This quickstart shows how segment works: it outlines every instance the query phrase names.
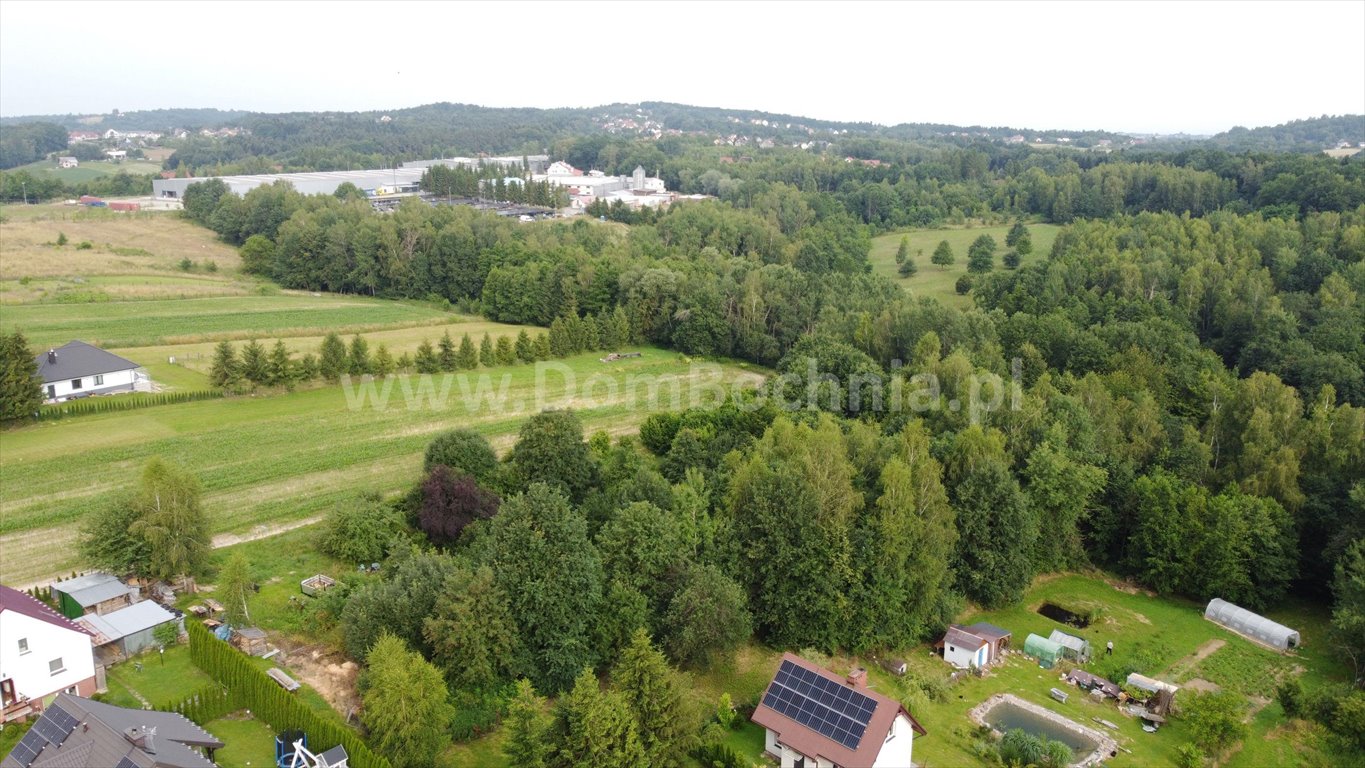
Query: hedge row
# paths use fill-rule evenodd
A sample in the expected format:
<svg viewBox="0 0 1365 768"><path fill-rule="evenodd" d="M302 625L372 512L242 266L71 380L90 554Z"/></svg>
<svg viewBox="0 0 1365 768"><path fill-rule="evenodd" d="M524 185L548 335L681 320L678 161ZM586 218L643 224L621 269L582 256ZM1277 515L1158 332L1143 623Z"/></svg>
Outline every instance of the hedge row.
<svg viewBox="0 0 1365 768"><path fill-rule="evenodd" d="M353 730L339 723L321 717L292 694L285 691L263 671L253 665L248 657L226 643L217 639L210 631L197 622L187 622L192 662L230 691L235 704L251 710L253 716L265 722L276 731L299 730L307 732L310 750L321 752L338 744L345 745L352 768L390 768L388 761L370 750Z"/></svg>
<svg viewBox="0 0 1365 768"><path fill-rule="evenodd" d="M197 391L165 392L145 395L137 397L101 397L85 398L57 405L45 406L37 411L37 416L40 420L61 418L99 413L123 411L163 405L198 401L223 397L224 393L219 390L195 390Z"/></svg>
<svg viewBox="0 0 1365 768"><path fill-rule="evenodd" d="M204 687L180 701L157 706L157 710L177 713L201 725L222 717L238 710L244 708L232 691L215 683Z"/></svg>

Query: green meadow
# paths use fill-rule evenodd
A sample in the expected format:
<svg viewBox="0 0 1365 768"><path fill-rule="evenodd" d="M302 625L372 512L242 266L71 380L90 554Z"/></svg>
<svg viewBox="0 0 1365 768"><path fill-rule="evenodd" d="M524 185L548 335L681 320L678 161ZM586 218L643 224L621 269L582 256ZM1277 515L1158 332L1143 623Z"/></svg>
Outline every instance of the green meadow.
<svg viewBox="0 0 1365 768"><path fill-rule="evenodd" d="M970 305L970 298L955 293L956 280L966 272L967 252L972 242L984 233L990 235L997 242L996 269L1003 269L1002 258L1006 251L1005 240L1010 226L992 226L967 228L920 229L891 233L874 238L870 258L874 271L893 279L912 295L933 297L946 304L960 306ZM1026 226L1030 232L1033 252L1021 260L1023 265L1046 258L1060 229L1056 224L1031 224ZM902 237L907 238L910 255L918 266L918 274L908 277L900 277L895 258ZM955 263L945 268L932 264L929 259L937 245L946 239L955 255Z"/></svg>

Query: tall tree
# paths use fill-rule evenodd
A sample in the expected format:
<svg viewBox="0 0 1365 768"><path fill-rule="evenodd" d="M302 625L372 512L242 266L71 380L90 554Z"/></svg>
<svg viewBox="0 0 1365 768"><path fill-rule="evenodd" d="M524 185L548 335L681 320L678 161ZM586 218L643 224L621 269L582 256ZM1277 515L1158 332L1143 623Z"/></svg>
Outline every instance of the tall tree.
<svg viewBox="0 0 1365 768"><path fill-rule="evenodd" d="M661 625L665 633L664 644L670 655L677 663L698 668L704 668L732 653L748 639L752 632L752 619L747 607L747 599L742 588L713 565L695 565L689 568L680 588L672 599Z"/></svg>
<svg viewBox="0 0 1365 768"><path fill-rule="evenodd" d="M529 334L525 329L521 329L518 334L515 344L515 351L516 357L519 362L527 363L534 362L535 356L531 339Z"/></svg>
<svg viewBox="0 0 1365 768"><path fill-rule="evenodd" d="M145 465L138 491L132 502L137 510L137 518L129 530L146 541L148 556L146 575L166 579L185 574L195 574L201 571L208 558L210 537L207 517L201 506L202 491L198 480L183 469L169 464L158 458L153 458Z"/></svg>
<svg viewBox="0 0 1365 768"><path fill-rule="evenodd" d="M543 482L560 488L576 501L580 501L596 481L597 468L583 436L583 428L577 416L569 410L548 410L535 415L523 423L508 460L518 486L523 488L535 482Z"/></svg>
<svg viewBox="0 0 1365 768"><path fill-rule="evenodd" d="M420 485L421 500L418 512L418 526L435 544L443 546L455 543L467 526L476 521L489 519L497 513L501 501L498 495L479 486L472 476L451 469L443 464L435 464Z"/></svg>
<svg viewBox="0 0 1365 768"><path fill-rule="evenodd" d="M353 337L349 350L347 367L350 374L357 377L370 373L372 369L372 363L367 342L361 335L357 334Z"/></svg>
<svg viewBox="0 0 1365 768"><path fill-rule="evenodd" d="M553 746L548 739L550 720L546 713L546 701L538 696L529 680L524 678L517 681L515 693L508 707L505 725L507 736L503 746L503 751L510 765L520 768L547 768Z"/></svg>
<svg viewBox="0 0 1365 768"><path fill-rule="evenodd" d="M325 380L335 383L348 368L348 358L346 345L335 332L331 332L324 339L321 346L319 357L319 373Z"/></svg>
<svg viewBox="0 0 1365 768"><path fill-rule="evenodd" d="M397 364L393 356L384 343L380 343L374 355L372 368L375 375L381 377L390 375L395 371Z"/></svg>
<svg viewBox="0 0 1365 768"><path fill-rule="evenodd" d="M952 587L952 562L957 539L954 513L943 486L941 465L930 455L930 437L922 422L913 421L902 430L898 452L884 463L879 480L881 491L874 508L869 509L859 531L857 560L862 567L856 601L853 646L859 648L895 648L914 642L939 625L947 591Z"/></svg>
<svg viewBox="0 0 1365 768"><path fill-rule="evenodd" d="M1029 255L1032 251L1031 234L1022 222L1015 222L1007 234L1005 239L1005 243L1007 247L1012 249L1021 255Z"/></svg>
<svg viewBox="0 0 1365 768"><path fill-rule="evenodd" d="M424 458L424 471L428 472L435 466L439 464L472 476L486 486L493 481L498 465L496 455L488 441L483 435L468 429L453 429L438 434L428 445Z"/></svg>
<svg viewBox="0 0 1365 768"><path fill-rule="evenodd" d="M0 421L29 418L39 410L43 400L42 383L38 376L38 366L23 334L18 330L0 337Z"/></svg>
<svg viewBox="0 0 1365 768"><path fill-rule="evenodd" d="M688 711L685 686L680 676L653 645L644 628L636 630L612 670L611 681L620 692L633 716L648 765L658 768L670 768L681 765L691 750L696 717Z"/></svg>
<svg viewBox="0 0 1365 768"><path fill-rule="evenodd" d="M1332 585L1335 601L1332 612L1331 637L1334 643L1343 653L1352 666L1359 681L1365 673L1365 539L1359 539L1352 544L1338 560ZM1358 484L1361 493L1365 493L1365 484Z"/></svg>
<svg viewBox="0 0 1365 768"><path fill-rule="evenodd" d="M405 645L402 640L392 634L384 634L373 646L366 658L367 668L359 680L363 703L361 719L377 752L386 756L396 768L425 768L435 765L438 757L449 743L449 725L455 713L443 678L439 670Z"/></svg>
<svg viewBox="0 0 1365 768"><path fill-rule="evenodd" d="M218 389L231 389L237 386L241 379L241 371L235 350L229 341L223 340L216 345L214 355L209 374L210 384Z"/></svg>
<svg viewBox="0 0 1365 768"><path fill-rule="evenodd" d="M939 266L945 269L955 263L955 257L951 247L946 240L942 240L936 247L931 256L931 263Z"/></svg>
<svg viewBox="0 0 1365 768"><path fill-rule="evenodd" d="M521 645L516 658L516 670L548 692L562 691L570 685L577 670L593 666L597 660L592 638L594 621L601 604L604 577L598 553L588 537L586 520L569 502L561 491L536 482L524 493L505 500L499 514L489 521L483 561L493 569L497 583L507 596L512 615L521 635Z"/></svg>
<svg viewBox="0 0 1365 768"><path fill-rule="evenodd" d="M982 234L970 245L968 253L968 271L974 273L982 273L991 271L994 267L994 254L997 247L995 239L987 234Z"/></svg>
<svg viewBox="0 0 1365 768"><path fill-rule="evenodd" d="M548 764L554 768L640 768L648 763L632 716L622 696L616 692L602 689L591 669L587 667L576 677L571 691L562 697L556 710L554 723L549 738L556 748Z"/></svg>
<svg viewBox="0 0 1365 768"><path fill-rule="evenodd" d="M490 333L485 333L479 347L479 362L481 366L488 368L495 367L497 363L493 342Z"/></svg>
<svg viewBox="0 0 1365 768"><path fill-rule="evenodd" d="M1017 481L1009 469L1003 450L1003 436L994 430L984 431L974 426L957 435L949 459L959 536L955 568L959 586L966 595L985 607L997 607L1018 600L1034 575L1032 557L1039 532L1039 523Z"/></svg>
<svg viewBox="0 0 1365 768"><path fill-rule="evenodd" d="M447 678L455 688L466 690L486 690L509 676L516 651L518 633L504 594L497 585L492 570L486 567L474 569L460 568L447 577L437 601L434 615L424 618L423 635L434 652L432 661L444 669Z"/></svg>
<svg viewBox="0 0 1365 768"><path fill-rule="evenodd" d="M442 360L434 351L430 343L424 339L418 346L414 356L414 368L418 374L435 374L445 369Z"/></svg>
<svg viewBox="0 0 1365 768"><path fill-rule="evenodd" d="M477 368L479 363L478 353L474 344L468 334L463 334L456 357L456 369L469 370Z"/></svg>
<svg viewBox="0 0 1365 768"><path fill-rule="evenodd" d="M261 343L253 337L243 348L241 362L241 373L243 378L251 383L253 387L266 385L270 380L268 360L266 351Z"/></svg>
<svg viewBox="0 0 1365 768"><path fill-rule="evenodd" d="M904 264L909 257L909 245L908 236L902 236L899 242L897 250L895 254L895 264Z"/></svg>
<svg viewBox="0 0 1365 768"><path fill-rule="evenodd" d="M439 341L437 357L440 371L447 372L451 372L460 367L455 345L447 329Z"/></svg>
<svg viewBox="0 0 1365 768"><path fill-rule="evenodd" d="M1060 570L1082 564L1085 556L1081 536L1081 525L1088 514L1094 500L1106 484L1107 472L1074 455L1068 450L1062 425L1058 424L1049 430L1048 437L1030 453L1023 475L1028 485L1026 490L1032 510L1039 519L1047 521L1047 534L1038 537L1034 559L1036 568L1042 571Z"/></svg>
<svg viewBox="0 0 1365 768"><path fill-rule="evenodd" d="M267 383L273 386L292 386L295 379L295 365L290 353L283 341L277 339L267 360L266 368L267 372Z"/></svg>
<svg viewBox="0 0 1365 768"><path fill-rule="evenodd" d="M232 626L240 627L249 625L250 619L248 600L254 593L252 587L253 583L250 576L248 563L244 554L240 551L235 551L229 557L224 565L217 581L215 594L224 607L224 622Z"/></svg>
<svg viewBox="0 0 1365 768"><path fill-rule="evenodd" d="M498 366L509 366L517 363L517 358L511 337L506 335L502 335L497 338L495 353L495 361Z"/></svg>

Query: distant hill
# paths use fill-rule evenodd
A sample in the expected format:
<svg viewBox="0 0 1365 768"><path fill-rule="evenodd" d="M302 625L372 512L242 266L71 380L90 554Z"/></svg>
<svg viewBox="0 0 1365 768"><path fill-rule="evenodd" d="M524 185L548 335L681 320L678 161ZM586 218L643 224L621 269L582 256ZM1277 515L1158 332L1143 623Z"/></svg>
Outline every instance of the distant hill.
<svg viewBox="0 0 1365 768"><path fill-rule="evenodd" d="M78 114L0 117L0 125L8 126L22 123L43 122L59 125L69 131L84 130L157 131L164 131L176 128L197 129L234 125L249 113L244 111L223 110L212 108L177 108L112 113L100 115Z"/></svg>
<svg viewBox="0 0 1365 768"><path fill-rule="evenodd" d="M1365 115L1340 115L1291 121L1280 125L1254 128L1236 127L1212 137L1207 141L1217 147L1234 151L1258 150L1279 151L1318 151L1336 147L1339 142L1349 142L1352 147L1365 141Z"/></svg>

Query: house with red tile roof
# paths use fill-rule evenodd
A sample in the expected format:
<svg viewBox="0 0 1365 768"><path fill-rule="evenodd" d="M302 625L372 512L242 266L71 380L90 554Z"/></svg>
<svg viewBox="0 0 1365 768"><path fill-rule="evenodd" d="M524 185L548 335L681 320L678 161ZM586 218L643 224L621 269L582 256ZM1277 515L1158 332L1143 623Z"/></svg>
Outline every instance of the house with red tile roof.
<svg viewBox="0 0 1365 768"><path fill-rule="evenodd" d="M795 654L785 653L751 720L766 729L765 751L785 768L908 768L912 766L913 738L927 733L901 703L868 687L866 670L856 669L846 677L839 676Z"/></svg>

